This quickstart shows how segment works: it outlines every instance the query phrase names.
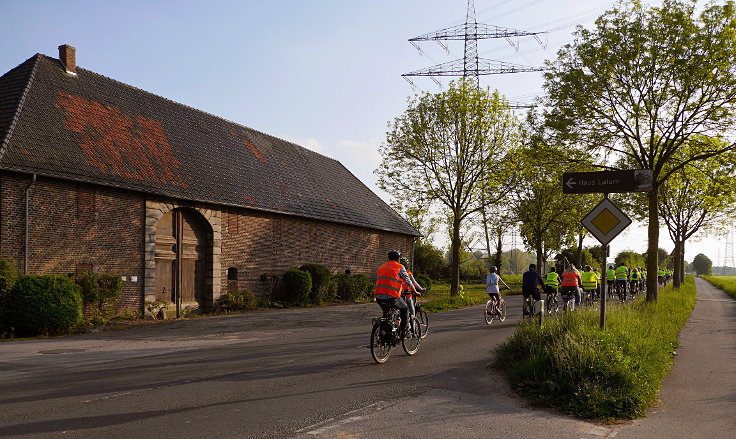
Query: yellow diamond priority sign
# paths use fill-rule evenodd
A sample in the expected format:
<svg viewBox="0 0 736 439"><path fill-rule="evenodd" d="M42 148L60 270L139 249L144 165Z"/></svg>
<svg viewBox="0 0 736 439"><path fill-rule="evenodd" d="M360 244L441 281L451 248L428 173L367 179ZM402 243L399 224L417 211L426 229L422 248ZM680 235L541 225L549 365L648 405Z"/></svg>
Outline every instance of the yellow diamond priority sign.
<svg viewBox="0 0 736 439"><path fill-rule="evenodd" d="M600 202L581 222L594 236L602 245L607 245L611 241L624 229L633 221L607 198Z"/></svg>

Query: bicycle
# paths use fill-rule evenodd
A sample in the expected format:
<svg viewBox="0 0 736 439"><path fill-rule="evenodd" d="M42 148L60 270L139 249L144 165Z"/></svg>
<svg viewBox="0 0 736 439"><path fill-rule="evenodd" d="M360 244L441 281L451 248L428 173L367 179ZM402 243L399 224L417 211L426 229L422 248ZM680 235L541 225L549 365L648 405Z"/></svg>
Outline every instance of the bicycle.
<svg viewBox="0 0 736 439"><path fill-rule="evenodd" d="M491 325L495 317L501 322L505 321L506 315L506 304L504 300L497 300L495 296L491 296L487 302L484 311L484 318L487 325Z"/></svg>
<svg viewBox="0 0 736 439"><path fill-rule="evenodd" d="M557 298L557 293L556 289L553 293L547 292L546 301L545 300L546 307L546 311L549 316L559 311L559 302Z"/></svg>
<svg viewBox="0 0 736 439"><path fill-rule="evenodd" d="M530 320L536 316L540 325L541 325L543 321L544 309L544 301L534 299L530 293L529 295L524 298L522 310L522 318L529 318Z"/></svg>
<svg viewBox="0 0 736 439"><path fill-rule="evenodd" d="M415 316L419 323L421 330L421 338L425 338L427 336L429 324L428 313L424 310L419 301L415 300Z"/></svg>
<svg viewBox="0 0 736 439"><path fill-rule="evenodd" d="M380 364L385 363L388 359L392 351L398 344L401 341L402 346L407 355L413 355L418 351L421 340L421 326L416 317L411 316L406 328L407 334L403 337L399 334L401 321L399 309L391 307L387 313L380 317L372 318L373 325L371 333L370 348L373 359Z"/></svg>

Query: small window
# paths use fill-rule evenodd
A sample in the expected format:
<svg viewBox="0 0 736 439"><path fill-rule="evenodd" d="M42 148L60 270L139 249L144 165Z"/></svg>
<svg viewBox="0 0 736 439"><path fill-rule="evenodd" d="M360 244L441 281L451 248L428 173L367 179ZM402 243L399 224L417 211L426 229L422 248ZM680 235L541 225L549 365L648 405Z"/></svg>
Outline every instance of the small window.
<svg viewBox="0 0 736 439"><path fill-rule="evenodd" d="M238 278L238 269L236 268L232 268L232 267L227 269L227 279L230 281L239 279Z"/></svg>

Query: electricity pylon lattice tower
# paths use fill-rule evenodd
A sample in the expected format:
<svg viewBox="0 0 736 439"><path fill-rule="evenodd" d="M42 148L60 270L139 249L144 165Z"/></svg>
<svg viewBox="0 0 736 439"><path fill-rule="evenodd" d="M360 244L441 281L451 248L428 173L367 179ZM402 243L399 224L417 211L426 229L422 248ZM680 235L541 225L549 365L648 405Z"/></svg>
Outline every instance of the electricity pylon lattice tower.
<svg viewBox="0 0 736 439"><path fill-rule="evenodd" d="M728 270L730 273L736 265L734 262L734 248L733 231L729 230L726 236L725 250L724 259L724 269Z"/></svg>
<svg viewBox="0 0 736 439"><path fill-rule="evenodd" d="M523 36L534 36L541 45L538 35L544 32L531 32L477 23L473 0L468 0L466 19L465 23L422 35L409 39L410 43L422 53L416 42L421 41L436 41L447 51L447 47L441 41L454 40L464 41L464 58L407 73L401 75L414 87L413 83L408 77L427 76L439 84L434 76L457 76L474 79L478 87L481 75L503 74L540 71L544 69L480 58L477 49L479 39L507 38ZM521 104L511 106L521 107Z"/></svg>

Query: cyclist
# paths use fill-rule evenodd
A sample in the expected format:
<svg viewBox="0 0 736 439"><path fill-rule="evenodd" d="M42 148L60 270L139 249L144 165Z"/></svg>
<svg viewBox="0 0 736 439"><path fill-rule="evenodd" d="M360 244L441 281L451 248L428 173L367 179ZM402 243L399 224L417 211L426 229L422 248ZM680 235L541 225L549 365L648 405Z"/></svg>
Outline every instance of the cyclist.
<svg viewBox="0 0 736 439"><path fill-rule="evenodd" d="M631 271L630 278L630 291L632 297L636 295L639 291L641 285L642 277L638 267L636 267Z"/></svg>
<svg viewBox="0 0 736 439"><path fill-rule="evenodd" d="M489 298L493 299L493 312L498 314L499 310L499 304L503 303L503 299L500 294L499 287L499 282L503 284L507 289L511 289L510 288L501 277L497 272L497 268L495 266L491 266L489 270L491 272L487 275L486 282L486 291L489 296ZM485 310L486 312L489 310Z"/></svg>
<svg viewBox="0 0 736 439"><path fill-rule="evenodd" d="M541 300L541 296L539 291L536 286L539 285L544 288L544 283L540 275L536 270L536 264L530 264L528 271L524 272L522 276L522 287L523 305L529 296L533 297L537 301ZM533 310L528 310L529 314L533 313ZM524 313L526 313L527 309L524 309Z"/></svg>
<svg viewBox="0 0 736 439"><path fill-rule="evenodd" d="M616 275L613 264L612 266L611 264L606 271L606 277L607 289L609 297L611 296L613 290L615 285Z"/></svg>
<svg viewBox="0 0 736 439"><path fill-rule="evenodd" d="M582 287L582 283L579 272L573 264L570 264L565 270L562 275L562 280L561 284L562 288L561 292L563 303L572 296L575 301L575 305L580 305L580 288Z"/></svg>
<svg viewBox="0 0 736 439"><path fill-rule="evenodd" d="M556 296L558 292L558 288L560 284L559 275L556 271L554 265L546 275L544 283L545 283L545 291L548 297L552 300L556 301Z"/></svg>
<svg viewBox="0 0 736 439"><path fill-rule="evenodd" d="M594 300L595 294L598 284L598 279L596 274L589 265L585 265L583 273L580 275L582 287L585 293L585 294L589 295L591 303Z"/></svg>
<svg viewBox="0 0 736 439"><path fill-rule="evenodd" d="M409 316L415 316L415 299L412 290L406 282L407 281L403 281L402 290L402 296L407 304ZM406 268L408 276L411 281L412 285L414 285L417 297L421 295L420 291L426 290L415 280L411 271L409 271L409 260L404 257L400 257L400 263Z"/></svg>
<svg viewBox="0 0 736 439"><path fill-rule="evenodd" d="M595 301L598 297L598 295L601 288L601 276L599 272L598 271L598 267L593 267L592 269L595 274L597 283L596 288L595 292L594 290L593 301Z"/></svg>
<svg viewBox="0 0 736 439"><path fill-rule="evenodd" d="M619 291L619 295L620 293L625 301L627 292L627 287L629 275L629 268L623 263L616 268L616 281L618 285Z"/></svg>
<svg viewBox="0 0 736 439"><path fill-rule="evenodd" d="M376 288L374 294L376 301L383 311L386 316L392 306L399 310L401 319L400 329L400 333L402 337L406 334L406 324L408 320L408 307L405 301L401 297L402 285L407 284L412 293L416 293L415 287L412 284L405 267L399 263L401 255L400 250L392 250L388 252L388 261L378 268L376 284Z"/></svg>
<svg viewBox="0 0 736 439"><path fill-rule="evenodd" d="M665 271L660 267L658 267L657 273L658 283L660 286L664 285L664 281Z"/></svg>

